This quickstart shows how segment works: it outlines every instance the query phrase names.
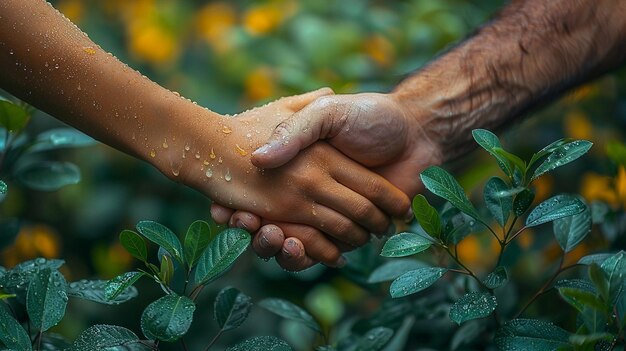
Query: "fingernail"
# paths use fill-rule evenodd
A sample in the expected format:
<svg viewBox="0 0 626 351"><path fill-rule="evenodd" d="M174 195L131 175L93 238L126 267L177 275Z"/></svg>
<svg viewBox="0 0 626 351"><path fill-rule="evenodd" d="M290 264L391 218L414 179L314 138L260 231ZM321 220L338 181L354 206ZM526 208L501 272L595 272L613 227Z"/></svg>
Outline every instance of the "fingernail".
<svg viewBox="0 0 626 351"><path fill-rule="evenodd" d="M270 149L271 149L271 145L268 143L269 144L265 144L257 149L251 154L253 155L263 155L269 153Z"/></svg>
<svg viewBox="0 0 626 351"><path fill-rule="evenodd" d="M260 239L259 245L263 248L265 249L269 248L270 244L270 243L266 236L263 234Z"/></svg>
<svg viewBox="0 0 626 351"><path fill-rule="evenodd" d="M413 219L414 218L414 214L412 210L413 209L409 209L405 216L405 221L406 223L410 223Z"/></svg>
<svg viewBox="0 0 626 351"><path fill-rule="evenodd" d="M347 263L347 259L344 255L340 256L336 263L336 267L339 268L343 268Z"/></svg>
<svg viewBox="0 0 626 351"><path fill-rule="evenodd" d="M282 252L286 259L290 259L292 256L290 252L284 248L283 247Z"/></svg>
<svg viewBox="0 0 626 351"><path fill-rule="evenodd" d="M238 228L245 229L247 230L248 228L246 224L240 220L237 220L235 224L236 227Z"/></svg>

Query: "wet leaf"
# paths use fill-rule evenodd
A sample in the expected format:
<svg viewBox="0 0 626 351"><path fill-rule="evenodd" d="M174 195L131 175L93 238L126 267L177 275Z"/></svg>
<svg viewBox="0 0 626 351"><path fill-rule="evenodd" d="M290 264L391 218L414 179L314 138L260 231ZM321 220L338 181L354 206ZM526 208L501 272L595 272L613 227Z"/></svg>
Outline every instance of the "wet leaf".
<svg viewBox="0 0 626 351"><path fill-rule="evenodd" d="M430 166L419 175L425 187L434 194L450 202L455 207L472 217L480 221L479 214L467 197L464 191L457 181L445 170L437 166Z"/></svg>
<svg viewBox="0 0 626 351"><path fill-rule="evenodd" d="M537 351L552 351L564 347L570 347L569 338L570 334L566 331L556 326L551 323L538 320L526 319L515 319L504 324L496 333L495 342L499 349L510 351L526 351L530 350Z"/></svg>
<svg viewBox="0 0 626 351"><path fill-rule="evenodd" d="M599 253L597 254L593 254L585 256L579 259L578 264L586 265L590 265L594 263L600 265L608 258L612 256L614 254L606 253Z"/></svg>
<svg viewBox="0 0 626 351"><path fill-rule="evenodd" d="M440 218L438 213L436 209L430 205L424 196L419 194L413 198L412 206L413 212L420 225L424 230L427 233L433 237L438 238L441 232L442 227Z"/></svg>
<svg viewBox="0 0 626 351"><path fill-rule="evenodd" d="M515 215L519 217L526 212L531 205L534 200L535 194L533 190L526 188L520 192L516 195L513 204L513 210Z"/></svg>
<svg viewBox="0 0 626 351"><path fill-rule="evenodd" d="M427 288L433 284L445 274L449 270L445 268L435 267L425 267L410 271L405 273L392 282L390 289L390 293L393 298L401 297L413 294L423 290Z"/></svg>
<svg viewBox="0 0 626 351"><path fill-rule="evenodd" d="M496 159L498 164L505 174L512 178L513 174L513 169L506 158L502 156L495 151L496 148L503 148L497 136L491 132L487 130L481 129L474 129L472 133L474 140L490 154Z"/></svg>
<svg viewBox="0 0 626 351"><path fill-rule="evenodd" d="M140 278L146 274L141 272L131 271L133 272L127 272L120 275L107 282L104 288L104 296L106 300L111 301L118 301L121 295L131 295L133 291L137 291L132 286Z"/></svg>
<svg viewBox="0 0 626 351"><path fill-rule="evenodd" d="M469 320L487 317L497 308L497 302L495 297L487 292L470 292L463 296L452 305L449 315L451 320L460 325L464 322Z"/></svg>
<svg viewBox="0 0 626 351"><path fill-rule="evenodd" d="M300 307L286 300L277 298L266 298L258 303L259 306L281 317L301 323L311 329L321 334L321 329L319 325L310 314Z"/></svg>
<svg viewBox="0 0 626 351"><path fill-rule="evenodd" d="M532 167L534 163L544 157L553 152L559 147L563 145L572 141L574 140L572 139L559 139L548 145L542 149L538 152L534 154L529 163L528 168Z"/></svg>
<svg viewBox="0 0 626 351"><path fill-rule="evenodd" d="M508 194L509 188L507 184L501 179L497 177L491 177L484 187L484 200L487 208L494 218L499 223L501 227L504 227L512 210L513 204L513 200L512 196Z"/></svg>
<svg viewBox="0 0 626 351"><path fill-rule="evenodd" d="M211 228L207 222L203 221L194 221L189 227L184 240L184 245L185 259L188 267L193 267L213 239L217 233L211 231Z"/></svg>
<svg viewBox="0 0 626 351"><path fill-rule="evenodd" d="M492 150L496 153L501 156L505 159L519 171L522 179L524 178L526 171L526 165L524 161L522 159L515 155L507 151L500 147L496 147Z"/></svg>
<svg viewBox="0 0 626 351"><path fill-rule="evenodd" d="M254 337L234 346L225 350L227 351L292 351L292 348L284 341L278 338L271 336L261 336L257 337Z"/></svg>
<svg viewBox="0 0 626 351"><path fill-rule="evenodd" d="M604 305L600 300L597 295L592 292L570 287L559 287L558 291L561 297L569 304L575 308L580 312L583 312L586 307L590 307L596 310L606 313L606 309Z"/></svg>
<svg viewBox="0 0 626 351"><path fill-rule="evenodd" d="M508 274L506 268L502 266L499 266L485 278L483 282L487 288L492 289L496 289L506 284L508 280Z"/></svg>
<svg viewBox="0 0 626 351"><path fill-rule="evenodd" d="M10 313L4 305L5 304L0 304L0 341L8 348L12 350L25 350L30 351L32 350L31 341L26 331Z"/></svg>
<svg viewBox="0 0 626 351"><path fill-rule="evenodd" d="M587 207L584 203L574 196L564 194L553 197L541 203L531 211L526 220L526 227L532 227L561 218L575 215L584 211Z"/></svg>
<svg viewBox="0 0 626 351"><path fill-rule="evenodd" d="M95 325L82 332L74 342L70 350L75 351L113 350L118 350L127 349L135 351L143 350L147 351L152 349L149 345L142 343L137 336L131 331L122 327L110 325Z"/></svg>
<svg viewBox="0 0 626 351"><path fill-rule="evenodd" d="M0 280L0 287L5 288L24 288L29 283L36 273L41 270L49 268L50 269L55 270L59 268L64 264L64 260L37 258L36 259L25 261L17 265L5 273Z"/></svg>
<svg viewBox="0 0 626 351"><path fill-rule="evenodd" d="M249 234L243 230L235 228L230 228L223 231L211 242L198 261L198 264L196 268L195 279L196 284L207 284L218 278L229 269L236 260L246 249L249 246L251 239Z"/></svg>
<svg viewBox="0 0 626 351"><path fill-rule="evenodd" d="M580 213L575 215L554 220L553 225L553 230L557 241L565 253L567 253L574 249L586 236L591 230L592 221L591 220L591 212L588 206L583 202L585 209Z"/></svg>
<svg viewBox="0 0 626 351"><path fill-rule="evenodd" d="M18 168L15 173L16 178L23 184L31 189L43 191L54 191L68 185L77 184L81 178L80 170L76 165L68 162L60 162L44 161L29 164Z"/></svg>
<svg viewBox="0 0 626 351"><path fill-rule="evenodd" d="M215 300L214 307L215 319L222 330L227 331L239 327L246 319L250 311L252 305L251 298L237 289L230 287L226 287L219 292Z"/></svg>
<svg viewBox="0 0 626 351"><path fill-rule="evenodd" d="M556 168L572 162L586 153L593 145L591 142L583 140L577 140L559 146L553 149L553 150L541 164L535 170L532 179L533 180L546 173Z"/></svg>
<svg viewBox="0 0 626 351"><path fill-rule="evenodd" d="M152 221L141 221L136 226L138 232L151 241L164 248L170 255L181 263L183 263L183 257L182 259L183 250L180 242L176 235L168 228L159 223Z"/></svg>
<svg viewBox="0 0 626 351"><path fill-rule="evenodd" d="M27 290L26 307L31 322L38 331L45 331L54 326L64 317L68 299L67 292L67 282L61 273L56 270L46 268L37 272L33 277Z"/></svg>
<svg viewBox="0 0 626 351"><path fill-rule="evenodd" d="M398 259L391 261L387 262L377 267L370 275L367 282L370 283L378 283L386 281L390 281L395 279L401 275L409 271L424 267L426 267L425 263L416 260L410 259Z"/></svg>
<svg viewBox="0 0 626 351"><path fill-rule="evenodd" d="M163 282L167 285L170 285L170 283L174 275L174 267L173 262L170 256L168 255L162 255L161 258L161 264L160 269L159 276L162 282Z"/></svg>
<svg viewBox="0 0 626 351"><path fill-rule="evenodd" d="M70 128L57 128L48 130L38 135L33 145L27 150L30 152L44 151L63 148L74 147L84 147L93 145L97 143L94 139L84 134L77 130Z"/></svg>
<svg viewBox="0 0 626 351"><path fill-rule="evenodd" d="M423 251L427 249L432 245L432 241L424 237L414 233L400 233L389 238L385 244L381 252L381 256L388 257L400 257L409 256Z"/></svg>
<svg viewBox="0 0 626 351"><path fill-rule="evenodd" d="M4 181L0 180L0 195L2 195L6 194L8 190L8 186L7 185Z"/></svg>
<svg viewBox="0 0 626 351"><path fill-rule="evenodd" d="M120 243L132 256L141 261L146 262L147 260L147 249L146 244L143 238L138 234L133 231L129 230L123 230L119 236Z"/></svg>
<svg viewBox="0 0 626 351"><path fill-rule="evenodd" d="M67 294L71 297L75 297L103 304L112 305L116 305L130 300L138 295L137 289L131 286L129 286L125 289L119 291L117 295L110 299L106 297L107 287L109 287L109 281L103 280L83 280L69 283Z"/></svg>
<svg viewBox="0 0 626 351"><path fill-rule="evenodd" d="M610 301L610 284L604 272L598 264L589 264L588 274L590 279L594 285L600 297L605 301Z"/></svg>
<svg viewBox="0 0 626 351"><path fill-rule="evenodd" d="M141 328L145 336L150 339L171 342L175 341L186 334L192 322L194 312L196 307L193 301L185 296L167 295L151 303L144 311L141 318Z"/></svg>
<svg viewBox="0 0 626 351"><path fill-rule="evenodd" d="M382 349L389 341L392 337L394 333L392 329L385 327L377 327L368 331L359 341L355 350L356 351L378 351Z"/></svg>
<svg viewBox="0 0 626 351"><path fill-rule="evenodd" d="M620 251L605 260L601 265L602 270L604 271L609 285L610 299L611 302L615 302L624 289L624 279L626 276L626 254L624 251Z"/></svg>

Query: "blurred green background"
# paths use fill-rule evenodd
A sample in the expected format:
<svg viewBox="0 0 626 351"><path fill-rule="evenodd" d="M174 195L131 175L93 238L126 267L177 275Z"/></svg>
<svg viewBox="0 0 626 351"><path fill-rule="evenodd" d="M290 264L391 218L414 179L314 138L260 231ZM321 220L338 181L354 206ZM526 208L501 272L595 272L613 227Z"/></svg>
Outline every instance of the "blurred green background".
<svg viewBox="0 0 626 351"><path fill-rule="evenodd" d="M363 0L188 1L158 0L58 0L51 3L86 32L99 45L160 84L218 112L231 114L280 97L329 86L339 93L386 91L494 15L504 1L448 0L367 1ZM11 190L0 204L1 216L22 218L22 229L14 246L1 253L2 264L7 267L36 256L65 258L65 273L69 280L91 277L110 278L136 265L118 243L117 233L144 219L158 220L180 234L194 219L207 219L210 201L191 190L171 182L149 166L103 145L80 150L60 151L51 157L78 163L84 177L80 183L52 193L37 192L10 185ZM527 157L535 150L562 136L594 141L592 152L582 160L537 181L537 202L556 192L580 192L588 200L603 200L615 209L623 209L626 204L626 171L607 158L607 145L623 140L626 121L626 73L623 69L580 88L507 131L502 137L506 147ZM368 291L348 278L345 273L320 267L298 274L285 273L273 262L264 262L249 251L232 272L212 286L198 308L188 344L196 350L216 331L211 302L219 288L230 284L255 298L279 296L306 306L327 328L350 316L361 316L378 309L385 291ZM92 323L120 324L137 331L142 308L160 292L140 285L140 300L112 308L77 301L71 302L68 317L56 329L71 339ZM307 350L313 336L297 325L277 319L257 309L242 328L221 340L225 345L245 335L281 335L298 349ZM466 189L477 189L498 168L485 153L475 152L463 161L450 165ZM519 273L539 272L559 254L557 245L541 245L541 232L523 236L518 249L526 250ZM491 263L495 246L491 240L472 236L461 244L461 256L477 268ZM60 124L55 119L38 112L26 132L33 134ZM579 256L607 245L605 236L595 236L575 252ZM622 234L619 226L612 231L615 236Z"/></svg>

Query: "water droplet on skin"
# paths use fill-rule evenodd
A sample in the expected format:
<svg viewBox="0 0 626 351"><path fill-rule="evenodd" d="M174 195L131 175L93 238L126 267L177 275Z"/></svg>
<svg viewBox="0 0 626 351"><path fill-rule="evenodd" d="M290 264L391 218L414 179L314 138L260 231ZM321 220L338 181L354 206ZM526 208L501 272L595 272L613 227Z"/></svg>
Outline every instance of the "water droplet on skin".
<svg viewBox="0 0 626 351"><path fill-rule="evenodd" d="M248 154L247 151L242 148L237 144L235 146L235 150L242 156L246 156Z"/></svg>
<svg viewBox="0 0 626 351"><path fill-rule="evenodd" d="M179 92L175 91L171 92L178 97L182 96L181 95Z"/></svg>
<svg viewBox="0 0 626 351"><path fill-rule="evenodd" d="M190 150L190 146L189 145L185 145L184 149L186 150L184 151L189 151Z"/></svg>
<svg viewBox="0 0 626 351"><path fill-rule="evenodd" d="M218 162L218 163L222 164L220 163L223 163L223 161L222 157L219 157Z"/></svg>
<svg viewBox="0 0 626 351"><path fill-rule="evenodd" d="M91 55L95 55L96 51L93 47L83 47L83 51L88 54Z"/></svg>
<svg viewBox="0 0 626 351"><path fill-rule="evenodd" d="M207 178L211 178L213 176L213 172L212 169L208 168L207 169L205 173L205 174Z"/></svg>
<svg viewBox="0 0 626 351"><path fill-rule="evenodd" d="M210 163L206 160L204 160L203 163L203 165L208 166L209 164Z"/></svg>
<svg viewBox="0 0 626 351"><path fill-rule="evenodd" d="M156 152L155 150L151 150L150 152L150 156L154 158L156 156Z"/></svg>
<svg viewBox="0 0 626 351"><path fill-rule="evenodd" d="M13 55L14 53L12 49L9 51L10 55Z"/></svg>
<svg viewBox="0 0 626 351"><path fill-rule="evenodd" d="M215 155L214 150L215 149L211 148L211 152L209 156L211 159L215 159L216 157L216 153Z"/></svg>
<svg viewBox="0 0 626 351"><path fill-rule="evenodd" d="M169 148L168 147L167 139L164 139L164 141L162 145L163 148L165 149Z"/></svg>
<svg viewBox="0 0 626 351"><path fill-rule="evenodd" d="M227 168L226 173L224 176L224 179L228 182L230 182L232 180L232 176L230 172L230 170L231 169Z"/></svg>
<svg viewBox="0 0 626 351"><path fill-rule="evenodd" d="M201 154L197 153L193 156L197 159L200 159L200 155Z"/></svg>
<svg viewBox="0 0 626 351"><path fill-rule="evenodd" d="M78 91L82 90L81 87L80 82L77 87L77 90L80 90Z"/></svg>
<svg viewBox="0 0 626 351"><path fill-rule="evenodd" d="M227 134L228 134L232 133L232 129L227 126L223 126L222 133Z"/></svg>

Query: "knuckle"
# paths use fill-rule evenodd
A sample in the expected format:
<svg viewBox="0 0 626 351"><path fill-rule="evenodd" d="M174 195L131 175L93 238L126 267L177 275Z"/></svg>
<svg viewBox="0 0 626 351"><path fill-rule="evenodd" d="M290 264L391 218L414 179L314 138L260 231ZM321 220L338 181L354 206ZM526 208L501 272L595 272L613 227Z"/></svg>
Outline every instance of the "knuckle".
<svg viewBox="0 0 626 351"><path fill-rule="evenodd" d="M353 210L352 212L355 219L360 222L370 221L377 211L374 205L368 201L362 200L357 202L357 203L353 205Z"/></svg>
<svg viewBox="0 0 626 351"><path fill-rule="evenodd" d="M371 177L367 182L367 189L368 193L372 196L380 197L383 193L385 189L384 185L382 181L376 177Z"/></svg>

